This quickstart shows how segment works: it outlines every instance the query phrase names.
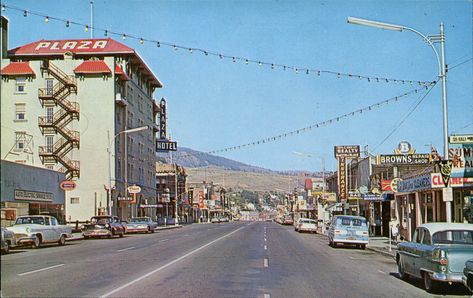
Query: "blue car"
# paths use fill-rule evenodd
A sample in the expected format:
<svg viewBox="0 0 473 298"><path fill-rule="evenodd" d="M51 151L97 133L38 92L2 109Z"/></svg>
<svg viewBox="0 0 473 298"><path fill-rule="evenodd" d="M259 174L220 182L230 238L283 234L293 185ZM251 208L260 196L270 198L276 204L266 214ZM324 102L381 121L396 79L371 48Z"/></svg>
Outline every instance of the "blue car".
<svg viewBox="0 0 473 298"><path fill-rule="evenodd" d="M368 226L366 218L359 216L342 215L338 215L333 217L328 233L329 243L330 246L335 247L339 244L353 244L362 249L364 249L369 242L369 237Z"/></svg>

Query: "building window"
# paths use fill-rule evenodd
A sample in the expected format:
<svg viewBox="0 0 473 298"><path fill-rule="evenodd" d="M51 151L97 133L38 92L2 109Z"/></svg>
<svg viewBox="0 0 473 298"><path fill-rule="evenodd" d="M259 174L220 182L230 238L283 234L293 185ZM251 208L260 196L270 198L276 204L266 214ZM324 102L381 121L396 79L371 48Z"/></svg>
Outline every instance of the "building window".
<svg viewBox="0 0 473 298"><path fill-rule="evenodd" d="M15 86L16 93L25 93L26 79L25 77L17 77L16 80L16 88Z"/></svg>
<svg viewBox="0 0 473 298"><path fill-rule="evenodd" d="M70 203L73 204L79 204L80 202L80 198L78 197L71 197L70 199Z"/></svg>
<svg viewBox="0 0 473 298"><path fill-rule="evenodd" d="M46 120L48 124L52 124L53 123L54 113L54 108L52 107L47 107L46 110Z"/></svg>
<svg viewBox="0 0 473 298"><path fill-rule="evenodd" d="M15 104L15 120L20 121L26 120L26 104L22 103L17 103L19 104Z"/></svg>
<svg viewBox="0 0 473 298"><path fill-rule="evenodd" d="M15 132L16 137L15 140L15 150L18 151L23 151L26 147L26 132Z"/></svg>
<svg viewBox="0 0 473 298"><path fill-rule="evenodd" d="M45 136L46 150L47 153L53 153L53 146L54 140L54 136Z"/></svg>

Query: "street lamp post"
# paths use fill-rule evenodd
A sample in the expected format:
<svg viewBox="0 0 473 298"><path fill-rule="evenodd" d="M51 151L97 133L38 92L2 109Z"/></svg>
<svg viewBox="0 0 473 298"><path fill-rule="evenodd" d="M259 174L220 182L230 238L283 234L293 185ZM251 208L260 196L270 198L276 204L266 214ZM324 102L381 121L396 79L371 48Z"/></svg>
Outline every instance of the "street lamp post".
<svg viewBox="0 0 473 298"><path fill-rule="evenodd" d="M110 139L110 135L109 131L107 131L109 144L107 149L109 157L109 183L107 203L108 207L108 215L112 215L111 193L112 187L112 170L111 163L112 157L111 148L112 142L114 142L117 136L121 134L125 134L137 132L145 130L149 129L148 128L148 126L143 126L141 127L124 130L114 135L113 139L111 141ZM127 166L126 163L126 159L127 157L125 153L124 161L125 163L125 167ZM127 191L125 188L125 192L127 195ZM127 180L127 177L125 177L125 180Z"/></svg>
<svg viewBox="0 0 473 298"><path fill-rule="evenodd" d="M410 31L422 37L423 41L427 43L431 47L435 54L437 62L438 72L438 78L442 80L442 97L443 119L443 146L444 152L443 156L445 160L448 160L448 129L447 106L446 81L445 56L445 46L444 23L440 23L440 35L426 35L412 28L401 25L393 24L358 18L348 17L347 22L351 24L362 25L372 27L401 32L405 30ZM446 206L447 222L451 222L451 202L447 201ZM441 60L435 45L436 41L440 43L441 55Z"/></svg>

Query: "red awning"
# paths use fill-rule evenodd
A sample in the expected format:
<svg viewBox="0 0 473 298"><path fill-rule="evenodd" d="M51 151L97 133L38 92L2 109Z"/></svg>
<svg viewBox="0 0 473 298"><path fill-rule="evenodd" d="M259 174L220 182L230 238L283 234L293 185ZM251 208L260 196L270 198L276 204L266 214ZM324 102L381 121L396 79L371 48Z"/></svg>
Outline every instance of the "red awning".
<svg viewBox="0 0 473 298"><path fill-rule="evenodd" d="M80 74L111 74L111 71L107 64L102 60L87 60L82 63L74 69L74 72Z"/></svg>
<svg viewBox="0 0 473 298"><path fill-rule="evenodd" d="M26 76L31 75L35 75L33 69L29 66L29 62L11 62L11 63L4 67L1 71L1 75L6 75L6 76L10 75L14 76L15 75L19 76L20 75L24 75Z"/></svg>
<svg viewBox="0 0 473 298"><path fill-rule="evenodd" d="M127 81L131 80L130 79L127 74L123 71L122 67L118 65L116 65L115 68L115 73L116 75L120 75L121 79Z"/></svg>

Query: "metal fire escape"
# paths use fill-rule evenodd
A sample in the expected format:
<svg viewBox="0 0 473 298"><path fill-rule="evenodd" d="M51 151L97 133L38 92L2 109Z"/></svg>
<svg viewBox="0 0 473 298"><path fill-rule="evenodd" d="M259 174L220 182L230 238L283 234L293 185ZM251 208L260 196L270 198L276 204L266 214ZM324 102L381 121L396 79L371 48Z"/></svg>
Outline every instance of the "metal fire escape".
<svg viewBox="0 0 473 298"><path fill-rule="evenodd" d="M39 88L38 92L38 96L43 107L50 104L60 107L52 116L40 116L38 120L39 127L43 135L48 134L59 134L60 138L52 145L39 147L39 153L42 163L59 163L63 166L58 170L66 174L67 179L79 178L80 174L80 162L76 160L72 160L67 156L74 148L79 149L80 137L79 132L72 130L66 127L74 120L79 120L79 104L68 100L67 97L73 93L77 93L77 85L75 77L66 74L58 68L48 61L43 61L41 68L42 74L47 73L56 79L57 83L53 86L49 86L46 88Z"/></svg>

